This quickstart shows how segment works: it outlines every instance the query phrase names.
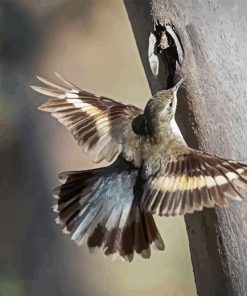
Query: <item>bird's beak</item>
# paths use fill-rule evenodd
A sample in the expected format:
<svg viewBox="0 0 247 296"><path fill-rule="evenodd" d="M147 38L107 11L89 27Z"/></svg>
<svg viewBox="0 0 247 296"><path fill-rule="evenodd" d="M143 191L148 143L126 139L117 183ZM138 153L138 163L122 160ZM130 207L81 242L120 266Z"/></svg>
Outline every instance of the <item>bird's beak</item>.
<svg viewBox="0 0 247 296"><path fill-rule="evenodd" d="M171 88L171 89L173 92L177 92L177 91L181 85L184 81L184 78L182 78L176 85Z"/></svg>

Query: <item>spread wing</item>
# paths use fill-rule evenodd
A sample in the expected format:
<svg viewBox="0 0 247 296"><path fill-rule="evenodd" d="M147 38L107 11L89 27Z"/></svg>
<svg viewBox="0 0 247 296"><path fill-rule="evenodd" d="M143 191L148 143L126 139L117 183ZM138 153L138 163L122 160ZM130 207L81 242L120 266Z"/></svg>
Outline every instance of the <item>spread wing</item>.
<svg viewBox="0 0 247 296"><path fill-rule="evenodd" d="M44 83L46 87L31 86L34 90L48 96L53 97L39 107L40 110L48 112L66 127L71 132L78 143L92 158L94 162L98 163L104 159L111 161L116 155L122 151L122 144L125 140L125 136L131 134L133 138L137 137L132 130L131 124L135 117L142 113L142 110L132 105L126 105L105 97L99 97L89 92L80 89L66 80L56 73L63 83L63 85L54 84L43 78L37 77L40 81Z"/></svg>
<svg viewBox="0 0 247 296"><path fill-rule="evenodd" d="M228 198L242 201L243 197L238 188L247 189L247 165L213 156L209 154L190 149L187 153L183 153L176 155L170 157L164 161L160 170L146 182L143 198L144 205L152 212L167 216L180 215L202 210L205 207L215 207L213 206L228 207Z"/></svg>

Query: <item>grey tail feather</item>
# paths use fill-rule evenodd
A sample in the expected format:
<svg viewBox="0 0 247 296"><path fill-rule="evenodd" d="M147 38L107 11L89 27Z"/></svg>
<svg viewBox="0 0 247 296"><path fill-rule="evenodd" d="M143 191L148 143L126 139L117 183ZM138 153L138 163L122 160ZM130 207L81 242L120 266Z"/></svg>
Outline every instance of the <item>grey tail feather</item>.
<svg viewBox="0 0 247 296"><path fill-rule="evenodd" d="M164 244L155 224L152 214L143 208L140 202L141 198L141 188L139 191L138 186L143 184L137 184L138 176L138 171L120 156L113 164L105 168L100 168L91 170L72 172L67 172L60 174L60 178L64 183L55 189L53 193L57 201L55 209L58 213L58 222L62 227L65 232L70 234L71 237L79 246L86 242L89 248L102 247L106 255L118 254L127 261L132 261L135 252L146 258L150 258L150 246L153 242L157 249L164 250Z"/></svg>

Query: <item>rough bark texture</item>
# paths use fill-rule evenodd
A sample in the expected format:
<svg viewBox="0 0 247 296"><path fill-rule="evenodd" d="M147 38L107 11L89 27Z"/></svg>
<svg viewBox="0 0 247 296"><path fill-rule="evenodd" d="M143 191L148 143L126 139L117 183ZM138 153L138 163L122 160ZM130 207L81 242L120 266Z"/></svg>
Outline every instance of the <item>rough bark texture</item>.
<svg viewBox="0 0 247 296"><path fill-rule="evenodd" d="M186 140L189 145L226 158L241 160L247 159L246 141L247 137L247 96L246 92L247 70L247 35L245 31L247 21L246 4L244 0L238 0L234 2L222 0L214 1L193 0L187 1L153 0L151 5L149 0L142 1L134 0L125 0L126 7L151 89L153 92L166 87L166 74L164 62L157 78L152 75L148 63L147 49L149 32L154 28L150 11L152 6L154 18L162 22L169 22L174 25L181 39L185 52L185 58L181 67L177 67L177 75L186 78L184 90L180 94L179 108L177 118L178 123ZM198 295L202 296L215 295L231 295L242 296L247 295L247 203L232 202L229 209L211 209L185 217Z"/></svg>

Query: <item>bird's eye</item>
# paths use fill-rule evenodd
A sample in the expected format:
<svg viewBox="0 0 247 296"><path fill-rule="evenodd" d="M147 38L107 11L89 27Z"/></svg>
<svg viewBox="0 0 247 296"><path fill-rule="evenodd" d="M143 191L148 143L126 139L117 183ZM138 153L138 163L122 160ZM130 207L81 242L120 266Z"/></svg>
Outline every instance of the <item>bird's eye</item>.
<svg viewBox="0 0 247 296"><path fill-rule="evenodd" d="M173 105L172 101L171 103L170 101L169 107L172 107Z"/></svg>

